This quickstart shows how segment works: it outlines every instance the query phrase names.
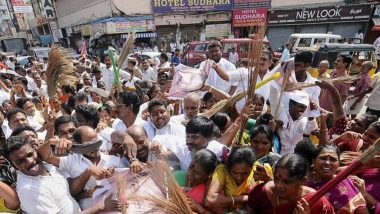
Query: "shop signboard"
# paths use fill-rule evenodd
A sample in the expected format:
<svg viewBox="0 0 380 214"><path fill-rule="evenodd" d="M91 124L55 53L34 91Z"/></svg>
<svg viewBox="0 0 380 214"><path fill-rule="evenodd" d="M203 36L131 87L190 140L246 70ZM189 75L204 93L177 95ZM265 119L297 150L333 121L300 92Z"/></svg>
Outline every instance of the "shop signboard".
<svg viewBox="0 0 380 214"><path fill-rule="evenodd" d="M111 22L107 22L106 25L106 33L109 34L121 34L133 32L140 32L155 31L155 28L154 23L152 19L146 20L148 19L144 19L142 20L136 20L132 21L126 20L128 21Z"/></svg>
<svg viewBox="0 0 380 214"><path fill-rule="evenodd" d="M97 32L101 33L105 33L106 32L105 29L105 23L104 23L98 22L100 23L92 23L91 26L91 30L93 33Z"/></svg>
<svg viewBox="0 0 380 214"><path fill-rule="evenodd" d="M271 0L234 0L234 6L233 4L234 9L243 8L270 8L271 6Z"/></svg>
<svg viewBox="0 0 380 214"><path fill-rule="evenodd" d="M205 36L206 38L215 37L215 38L222 37L226 37L230 35L231 35L231 24L214 24L210 25L206 25L206 31Z"/></svg>
<svg viewBox="0 0 380 214"><path fill-rule="evenodd" d="M244 27L265 24L267 19L267 9L265 8L257 8L253 9L234 9L233 12L232 23L233 27Z"/></svg>
<svg viewBox="0 0 380 214"><path fill-rule="evenodd" d="M31 4L30 0L11 0L12 5L13 7L14 13L33 13L33 8Z"/></svg>
<svg viewBox="0 0 380 214"><path fill-rule="evenodd" d="M269 16L269 24L272 25L301 24L318 23L322 22L325 23L343 22L362 21L368 21L370 17L372 10L371 5L367 4L362 4L360 5L355 5L339 6L341 5L333 6L329 6L308 8L304 8L292 10L276 10L270 11Z"/></svg>
<svg viewBox="0 0 380 214"><path fill-rule="evenodd" d="M232 10L233 4L233 0L151 0L152 9L153 13L161 13L184 12L188 12L209 11L227 11Z"/></svg>

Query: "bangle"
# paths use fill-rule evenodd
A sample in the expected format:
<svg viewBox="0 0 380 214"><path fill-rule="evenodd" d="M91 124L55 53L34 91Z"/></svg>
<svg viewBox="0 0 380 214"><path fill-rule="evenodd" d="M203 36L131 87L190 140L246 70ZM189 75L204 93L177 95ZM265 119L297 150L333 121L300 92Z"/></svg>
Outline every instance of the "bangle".
<svg viewBox="0 0 380 214"><path fill-rule="evenodd" d="M232 201L232 205L230 206L234 206L235 202L235 201L234 199L232 195L231 197Z"/></svg>
<svg viewBox="0 0 380 214"><path fill-rule="evenodd" d="M240 128L240 126L238 124L234 123L231 125L234 126L238 128Z"/></svg>
<svg viewBox="0 0 380 214"><path fill-rule="evenodd" d="M324 133L328 132L328 129L327 128L319 131L320 133Z"/></svg>

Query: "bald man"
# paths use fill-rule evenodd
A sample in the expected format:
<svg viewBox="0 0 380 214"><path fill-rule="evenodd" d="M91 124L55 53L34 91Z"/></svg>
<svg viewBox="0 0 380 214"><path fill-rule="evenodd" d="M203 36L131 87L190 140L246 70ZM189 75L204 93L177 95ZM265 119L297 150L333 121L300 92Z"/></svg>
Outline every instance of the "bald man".
<svg viewBox="0 0 380 214"><path fill-rule="evenodd" d="M328 60L324 60L320 62L318 66L318 74L317 78L319 79L330 78L330 76L327 72L328 67L329 69L329 64Z"/></svg>
<svg viewBox="0 0 380 214"><path fill-rule="evenodd" d="M50 154L46 159L46 155L41 155L44 157L43 160L58 167L62 173L69 180L71 195L79 199L79 204L82 210L93 206L92 198L92 193L97 184L96 185L96 180L104 179L111 176L114 168L125 168L125 167L120 158L116 156L103 154L99 152L99 148L95 148L94 150L86 154L71 154L67 156L59 157ZM88 126L79 126L73 135L73 140L78 144L82 144L93 143L99 141L96 130Z"/></svg>
<svg viewBox="0 0 380 214"><path fill-rule="evenodd" d="M150 152L149 147L149 143L148 136L145 130L142 126L134 125L127 130L127 132L132 138L136 144L137 146L137 154L136 156L139 161L144 163L152 160L152 155Z"/></svg>
<svg viewBox="0 0 380 214"><path fill-rule="evenodd" d="M198 94L193 92L188 94L187 94L184 99L184 114L173 116L172 115L171 120L175 123L180 124L184 126L187 122L188 121L199 114L200 104L200 98Z"/></svg>

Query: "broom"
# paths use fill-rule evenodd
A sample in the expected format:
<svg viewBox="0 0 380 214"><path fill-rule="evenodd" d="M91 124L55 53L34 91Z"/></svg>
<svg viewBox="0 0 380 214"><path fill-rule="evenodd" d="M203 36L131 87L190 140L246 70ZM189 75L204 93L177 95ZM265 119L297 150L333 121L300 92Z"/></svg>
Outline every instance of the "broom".
<svg viewBox="0 0 380 214"><path fill-rule="evenodd" d="M143 196L138 195L137 197L148 201L152 204L152 211L163 211L170 214L191 214L193 213L191 208L187 201L186 197L173 176L172 172L166 162L162 161L155 161L149 173L151 177L159 188L160 188L162 195L156 195L152 194Z"/></svg>
<svg viewBox="0 0 380 214"><path fill-rule="evenodd" d="M252 41L250 44L249 57L248 55L249 61L248 66L250 70L249 76L248 91L248 95L247 93L248 100L253 99L256 87L257 79L258 75L258 71L260 64L260 60L263 47L263 42L265 34L266 25L264 24L262 25L258 25L257 28L257 34L252 36ZM241 121L241 124L238 137L237 145L239 145L242 139L248 118L244 117ZM255 67L254 71L252 71L252 67Z"/></svg>
<svg viewBox="0 0 380 214"><path fill-rule="evenodd" d="M118 199L121 203L121 213L123 214L127 214L126 199L126 179L121 175L119 175L117 179L117 197Z"/></svg>
<svg viewBox="0 0 380 214"><path fill-rule="evenodd" d="M369 161L369 160L380 152L380 138L378 138L375 143L362 154L359 158L359 159L353 162L346 168L340 172L332 179L327 183L320 188L313 196L308 199L308 204L309 202L310 207L314 204L334 187L351 174Z"/></svg>
<svg viewBox="0 0 380 214"><path fill-rule="evenodd" d="M218 112L223 111L224 111L229 107L233 105L238 101L245 97L246 96L248 92L246 91L242 91L240 92L235 94L228 99L229 100L224 99L217 102L212 108L201 114L209 118L211 117ZM257 89L268 83L273 80L278 78L281 77L281 73L279 72L277 72L275 73L269 77L265 78L264 80L258 83L257 83L255 88Z"/></svg>
<svg viewBox="0 0 380 214"><path fill-rule="evenodd" d="M53 46L49 54L48 61L48 66L46 72L46 80L48 92L50 107L53 112L54 108L54 96L59 85L63 85L68 83L73 85L79 79L75 75L74 68L72 62L67 58L66 54L62 49L57 46Z"/></svg>

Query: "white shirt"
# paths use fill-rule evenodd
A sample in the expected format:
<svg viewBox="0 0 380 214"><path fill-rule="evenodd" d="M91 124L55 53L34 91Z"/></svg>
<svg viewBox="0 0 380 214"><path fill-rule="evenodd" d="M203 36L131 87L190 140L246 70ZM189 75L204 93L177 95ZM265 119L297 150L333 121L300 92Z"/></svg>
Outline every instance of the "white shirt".
<svg viewBox="0 0 380 214"><path fill-rule="evenodd" d="M21 204L21 208L25 213L36 214L49 214L53 213L68 214L75 214L81 211L79 205L75 200L70 194L68 183L65 177L58 171L56 167L48 164L44 164L45 168L50 172L50 176L29 176L17 171L17 183L16 190L18 194Z"/></svg>
<svg viewBox="0 0 380 214"><path fill-rule="evenodd" d="M118 118L117 118L113 121L112 125L112 129L113 128L118 131L125 131L125 132L127 131L127 127L126 126L122 120ZM145 122L145 120L142 120L142 118L138 116L137 115L135 122L134 121L133 125L140 125L140 126L144 124Z"/></svg>
<svg viewBox="0 0 380 214"><path fill-rule="evenodd" d="M113 85L114 79L114 74L113 67L108 68L105 66L104 66L100 68L102 68L102 78L105 85L107 91L111 91ZM125 71L120 69L119 72L119 77L122 79L130 79L130 77L131 77L129 73Z"/></svg>
<svg viewBox="0 0 380 214"><path fill-rule="evenodd" d="M223 91L228 93L230 89L231 86L234 86L238 84L236 83L231 83L224 80L223 80L211 66L204 66L207 61L203 61L200 65L200 68L205 69L207 68L205 67L210 67L210 71L205 71L208 75L207 79L206 79L205 83L218 89L219 90ZM236 66L234 64L223 58L221 58L217 65L221 67L222 69L228 73L232 71L236 70Z"/></svg>
<svg viewBox="0 0 380 214"><path fill-rule="evenodd" d="M170 43L171 52L175 52L176 47L177 49L177 44L175 43Z"/></svg>
<svg viewBox="0 0 380 214"><path fill-rule="evenodd" d="M78 154L71 154L67 156L60 157L59 169L61 170L62 174L69 178L75 178L81 175L86 169L90 167L93 163L82 155ZM100 160L96 167L105 168L123 168L125 167L120 158L116 156L110 155L105 155L102 153L100 153ZM90 208L93 204L91 198L87 198L79 201L80 205L82 209L86 209ZM96 186L97 185L95 177L91 176L87 182L84 188L86 190Z"/></svg>
<svg viewBox="0 0 380 214"><path fill-rule="evenodd" d="M179 124L177 125L182 125L184 126L182 122L185 120L185 114L181 114L179 115L175 115L170 118L170 120L174 123Z"/></svg>
<svg viewBox="0 0 380 214"><path fill-rule="evenodd" d="M294 149L297 143L303 139L303 135L305 134L310 135L310 133L318 128L318 126L315 120L309 121L307 117L302 117L294 121L293 120L290 115L289 112L288 108L282 108L281 107L280 112L281 110L279 119L284 122L283 128L279 133L281 141L281 155L289 154L294 152Z"/></svg>
<svg viewBox="0 0 380 214"><path fill-rule="evenodd" d="M229 55L229 61L235 64L238 62L239 58L239 56L237 52L233 53L234 52L230 52Z"/></svg>
<svg viewBox="0 0 380 214"><path fill-rule="evenodd" d="M314 87L308 87L301 89L304 91L309 95L310 99L314 102L319 106L319 95L320 97L321 88L317 86L312 86ZM305 83L314 83L318 80L310 75L309 72L306 72L307 77L305 81Z"/></svg>
<svg viewBox="0 0 380 214"><path fill-rule="evenodd" d="M36 83L35 83L33 78L32 78L27 75L24 77L26 78L28 82L27 87L30 91L35 91L37 87Z"/></svg>
<svg viewBox="0 0 380 214"><path fill-rule="evenodd" d="M184 126L180 126L180 125L175 123L171 121L164 127L160 129L156 128L149 118L143 125L143 127L147 133L149 141L150 140L151 140L157 135L174 135L176 136L185 138L186 136L185 130Z"/></svg>
<svg viewBox="0 0 380 214"><path fill-rule="evenodd" d="M376 74L375 77L375 79L371 82L370 87L374 89L372 91L368 98L367 103L366 101L366 106L370 108L370 109L377 110L379 111L380 109L380 98L379 100L380 94L380 74Z"/></svg>
<svg viewBox="0 0 380 214"><path fill-rule="evenodd" d="M2 103L6 100L10 100L10 93L6 92L2 90L0 90L0 105L2 105Z"/></svg>
<svg viewBox="0 0 380 214"><path fill-rule="evenodd" d="M190 164L192 160L192 155L188 148L186 144L186 140L187 139L176 136L170 135L160 135L162 136L155 137L153 140L163 145L175 155L178 159L182 170L187 171ZM213 140L207 144L206 149L207 149L214 153L217 157L220 162L220 160L222 155L223 149L225 146L217 141Z"/></svg>
<svg viewBox="0 0 380 214"><path fill-rule="evenodd" d="M228 73L230 82L238 82L236 92L246 91L248 90L249 74L248 68L243 67ZM255 90L255 93L262 95L266 101L269 97L270 89L270 82ZM246 101L246 97L236 102L236 107L240 112L243 108ZM261 79L259 75L258 75L256 84L257 83L258 83L270 76L268 71L265 75L263 79ZM253 68L252 71L254 70Z"/></svg>
<svg viewBox="0 0 380 214"><path fill-rule="evenodd" d="M142 71L143 73L143 75L142 80L145 81L157 81L157 74L151 66L149 66L148 69Z"/></svg>
<svg viewBox="0 0 380 214"><path fill-rule="evenodd" d="M132 77L132 78L127 81L124 85L127 87L133 87L134 88L135 87L134 83L137 81L140 81L141 79L135 76Z"/></svg>

